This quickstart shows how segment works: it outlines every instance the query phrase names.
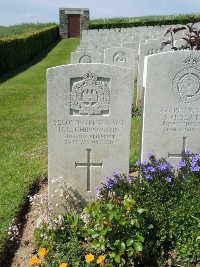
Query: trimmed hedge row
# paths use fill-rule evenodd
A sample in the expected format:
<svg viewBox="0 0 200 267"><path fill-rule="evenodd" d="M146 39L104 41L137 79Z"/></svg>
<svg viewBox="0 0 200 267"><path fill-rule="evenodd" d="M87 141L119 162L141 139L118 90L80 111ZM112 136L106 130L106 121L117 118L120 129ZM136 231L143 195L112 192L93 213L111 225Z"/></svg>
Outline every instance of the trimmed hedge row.
<svg viewBox="0 0 200 267"><path fill-rule="evenodd" d="M174 19L158 20L153 20L145 21L147 20L128 22L116 22L110 23L112 22L106 23L93 23L95 24L90 23L89 28L90 29L102 29L121 28L137 27L142 26L158 26L167 25L186 24L190 22L191 22L189 18L178 18Z"/></svg>
<svg viewBox="0 0 200 267"><path fill-rule="evenodd" d="M59 38L58 26L51 26L42 29L33 33L29 33L16 36L7 38L0 39L0 74L5 73L28 62L37 55L44 49L49 45Z"/></svg>

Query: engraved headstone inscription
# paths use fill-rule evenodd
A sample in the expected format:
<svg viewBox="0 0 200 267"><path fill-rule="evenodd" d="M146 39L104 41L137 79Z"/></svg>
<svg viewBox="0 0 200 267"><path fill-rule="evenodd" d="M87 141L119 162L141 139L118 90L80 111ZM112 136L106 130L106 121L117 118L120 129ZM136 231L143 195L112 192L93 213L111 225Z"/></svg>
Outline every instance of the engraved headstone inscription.
<svg viewBox="0 0 200 267"><path fill-rule="evenodd" d="M190 151L190 153L200 153L200 55L198 51L176 51L174 52L168 52L150 56L145 58L144 82L144 104L142 128L141 159L143 161L147 159L148 152L153 152L159 158L164 157L177 167L177 163L181 158L183 153Z"/></svg>
<svg viewBox="0 0 200 267"><path fill-rule="evenodd" d="M98 63L94 64L85 64L72 64L60 66L48 69L47 74L48 104L48 164L49 196L50 206L56 211L56 199L50 197L55 190L56 185L51 182L61 176L71 186L77 190L78 194L87 201L95 200L96 196L95 188L105 181L105 177L112 174L113 170L117 170L128 175L129 169L130 133L131 121L131 105L133 93L133 83L131 69Z"/></svg>

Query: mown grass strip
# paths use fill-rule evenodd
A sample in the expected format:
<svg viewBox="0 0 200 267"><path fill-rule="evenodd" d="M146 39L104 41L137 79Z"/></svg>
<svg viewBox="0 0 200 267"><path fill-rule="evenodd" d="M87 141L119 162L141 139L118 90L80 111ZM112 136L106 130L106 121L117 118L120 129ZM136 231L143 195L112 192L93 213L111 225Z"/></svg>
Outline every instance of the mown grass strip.
<svg viewBox="0 0 200 267"><path fill-rule="evenodd" d="M1 205L0 212L0 253L2 253L6 238L8 227L14 217L25 202L31 185L37 178L44 179L47 175L47 145L46 104L46 69L53 66L65 64L70 62L70 54L79 43L79 39L67 39L59 42L55 45L47 50L28 65L6 75L0 76L0 155L1 159L0 164L0 201Z"/></svg>

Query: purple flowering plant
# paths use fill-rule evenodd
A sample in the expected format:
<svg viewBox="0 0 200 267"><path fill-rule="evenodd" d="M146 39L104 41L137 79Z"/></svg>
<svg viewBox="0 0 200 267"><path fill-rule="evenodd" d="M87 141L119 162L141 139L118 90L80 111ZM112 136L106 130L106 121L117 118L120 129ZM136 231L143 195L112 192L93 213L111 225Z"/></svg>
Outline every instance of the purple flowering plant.
<svg viewBox="0 0 200 267"><path fill-rule="evenodd" d="M179 174L180 175L184 176L191 173L191 174L195 175L199 175L200 173L200 154L191 154L188 150L186 153L182 155L182 159L178 162L178 166Z"/></svg>
<svg viewBox="0 0 200 267"><path fill-rule="evenodd" d="M137 168L138 166L138 171L141 177L147 181L154 183L155 182L158 180L163 183L169 183L173 182L175 178L175 174L174 167L173 165L166 161L166 159L162 158L158 160L157 161L156 156L151 153L148 154L149 161L145 161L142 163L139 161L136 162Z"/></svg>
<svg viewBox="0 0 200 267"><path fill-rule="evenodd" d="M96 188L96 192L97 192L99 198L105 198L103 199L109 198L109 195L114 195L119 199L124 199L124 196L129 194L130 191L132 187L134 181L133 177L127 177L126 175L118 173L120 172L116 170L114 170L112 174L112 176L107 176L106 178L106 182L101 184L101 187Z"/></svg>

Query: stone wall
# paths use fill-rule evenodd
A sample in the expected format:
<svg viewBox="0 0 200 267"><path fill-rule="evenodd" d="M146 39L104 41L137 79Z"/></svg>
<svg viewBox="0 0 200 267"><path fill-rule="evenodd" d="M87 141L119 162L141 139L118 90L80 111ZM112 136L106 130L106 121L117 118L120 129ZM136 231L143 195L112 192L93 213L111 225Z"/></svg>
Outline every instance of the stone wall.
<svg viewBox="0 0 200 267"><path fill-rule="evenodd" d="M89 9L84 8L78 9L80 8L60 8L59 11L60 22L59 29L59 33L62 39L67 38L68 38L68 15L75 14L80 14L80 35L82 32L82 30L87 30L89 27Z"/></svg>

